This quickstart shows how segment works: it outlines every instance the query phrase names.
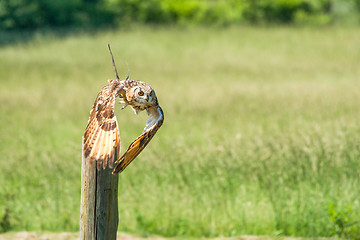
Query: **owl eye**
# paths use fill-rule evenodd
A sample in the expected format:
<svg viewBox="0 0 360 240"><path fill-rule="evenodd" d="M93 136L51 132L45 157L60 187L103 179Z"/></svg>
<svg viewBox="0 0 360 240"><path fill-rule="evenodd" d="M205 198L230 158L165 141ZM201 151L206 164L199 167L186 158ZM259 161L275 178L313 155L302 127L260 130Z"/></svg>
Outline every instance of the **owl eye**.
<svg viewBox="0 0 360 240"><path fill-rule="evenodd" d="M153 92L149 92L151 93L148 95L152 96Z"/></svg>
<svg viewBox="0 0 360 240"><path fill-rule="evenodd" d="M144 94L144 92L143 91L139 91L138 94L139 96L143 96Z"/></svg>

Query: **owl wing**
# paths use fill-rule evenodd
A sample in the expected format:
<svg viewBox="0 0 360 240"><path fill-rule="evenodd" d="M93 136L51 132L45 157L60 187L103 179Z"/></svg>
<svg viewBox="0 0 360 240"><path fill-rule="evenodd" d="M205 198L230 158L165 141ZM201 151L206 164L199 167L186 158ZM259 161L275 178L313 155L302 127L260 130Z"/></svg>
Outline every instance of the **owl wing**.
<svg viewBox="0 0 360 240"><path fill-rule="evenodd" d="M161 107L157 105L149 108L147 110L149 117L146 123L146 126L142 134L132 142L126 152L122 155L120 159L115 162L118 164L113 171L113 174L120 173L136 158L147 145L160 127L163 123L164 119L164 115Z"/></svg>
<svg viewBox="0 0 360 240"><path fill-rule="evenodd" d="M97 169L100 170L102 165L104 170L109 162L109 168L112 168L115 156L119 156L120 150L120 141L118 125L116 117L114 113L115 102L115 98L122 86L118 81L112 81L101 90L98 95L90 112L90 116L87 127L84 134L83 141L83 153L85 158L89 160L91 166L96 160L97 164ZM114 153L116 148L116 154Z"/></svg>

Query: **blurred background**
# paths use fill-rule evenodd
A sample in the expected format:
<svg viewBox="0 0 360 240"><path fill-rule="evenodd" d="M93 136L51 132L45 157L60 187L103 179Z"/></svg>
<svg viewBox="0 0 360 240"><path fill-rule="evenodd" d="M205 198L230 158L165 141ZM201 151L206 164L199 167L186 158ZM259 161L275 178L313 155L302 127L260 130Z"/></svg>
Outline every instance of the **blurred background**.
<svg viewBox="0 0 360 240"><path fill-rule="evenodd" d="M111 44L120 77L124 80L129 70L130 78L147 82L155 89L165 115L165 122L149 145L119 177L119 231L136 235L190 238L225 237L247 235L288 236L312 238L323 237L360 238L360 125L360 67L360 0L354 0L231 0L227 1L215 0L148 0L0 0L0 232L79 232L80 199L81 139L87 124L90 109L100 89L115 77L107 46ZM119 124L123 152L142 131L147 118L145 113L134 115L131 109L115 110Z"/></svg>
<svg viewBox="0 0 360 240"><path fill-rule="evenodd" d="M216 0L191 0L187 1L175 0L152 0L146 1L134 0L11 0L1 0L0 5L0 29L24 29L44 27L72 26L91 27L104 25L109 26L125 26L130 23L163 24L169 25L174 24L187 24L218 25L223 26L231 24L270 24L323 25L338 23L358 23L359 19L360 5L360 0L276 0L272 1L266 0L230 0L226 1Z"/></svg>

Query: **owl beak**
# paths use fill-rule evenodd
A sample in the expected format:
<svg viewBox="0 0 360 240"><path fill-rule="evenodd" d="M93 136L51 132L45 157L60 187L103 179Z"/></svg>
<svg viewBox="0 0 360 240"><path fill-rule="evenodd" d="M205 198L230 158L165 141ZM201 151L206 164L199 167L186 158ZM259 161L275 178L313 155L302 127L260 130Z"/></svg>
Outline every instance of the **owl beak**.
<svg viewBox="0 0 360 240"><path fill-rule="evenodd" d="M149 99L149 95L146 96L146 100L148 103Z"/></svg>

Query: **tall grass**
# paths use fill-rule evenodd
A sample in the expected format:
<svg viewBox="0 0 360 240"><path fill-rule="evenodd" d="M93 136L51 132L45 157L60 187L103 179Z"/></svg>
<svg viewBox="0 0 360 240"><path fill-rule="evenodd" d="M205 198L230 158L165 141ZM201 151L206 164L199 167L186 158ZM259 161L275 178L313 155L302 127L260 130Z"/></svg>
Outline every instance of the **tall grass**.
<svg viewBox="0 0 360 240"><path fill-rule="evenodd" d="M123 61L129 62L131 78L146 81L154 87L165 114L165 123L148 147L120 176L119 191L120 231L142 234L157 234L165 236L233 236L245 234L271 235L360 237L360 161L360 97L359 90L360 32L356 29L290 29L286 28L174 29L139 28L127 31L105 32L92 35L83 34L61 38L39 36L26 43L2 46L0 50L0 230L61 231L77 231L79 227L81 137L86 126L90 108L100 88L114 76L106 44L111 43L122 77L126 76L127 68ZM136 117L130 109L121 110L116 110L119 123L123 149L141 132L146 120L145 114Z"/></svg>

